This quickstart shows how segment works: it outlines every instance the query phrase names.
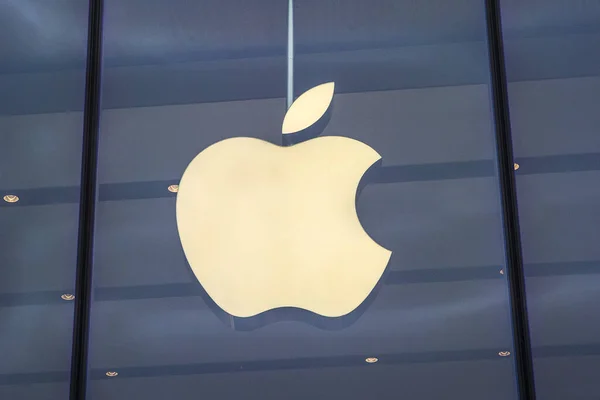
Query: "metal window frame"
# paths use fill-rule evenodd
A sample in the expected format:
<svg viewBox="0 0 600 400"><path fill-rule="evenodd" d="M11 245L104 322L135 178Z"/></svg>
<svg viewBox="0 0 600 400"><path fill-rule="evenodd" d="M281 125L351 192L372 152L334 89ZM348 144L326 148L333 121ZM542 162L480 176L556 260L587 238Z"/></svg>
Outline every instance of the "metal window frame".
<svg viewBox="0 0 600 400"><path fill-rule="evenodd" d="M490 86L494 127L496 143L497 167L499 181L505 248L505 256L507 280L509 288L509 298L511 313L513 341L513 349L518 396L520 400L535 400L536 397L526 295L524 267L521 245L513 153L506 71L501 17L500 0L486 0L485 5L490 75Z"/></svg>
<svg viewBox="0 0 600 400"><path fill-rule="evenodd" d="M95 227L95 211L97 200L97 176L101 98L103 20L104 0L89 0L88 34L87 49L85 96L83 123L83 135L79 219L77 253L75 296L70 385L69 400L83 400L86 396L88 377L88 355L92 290L93 255Z"/></svg>

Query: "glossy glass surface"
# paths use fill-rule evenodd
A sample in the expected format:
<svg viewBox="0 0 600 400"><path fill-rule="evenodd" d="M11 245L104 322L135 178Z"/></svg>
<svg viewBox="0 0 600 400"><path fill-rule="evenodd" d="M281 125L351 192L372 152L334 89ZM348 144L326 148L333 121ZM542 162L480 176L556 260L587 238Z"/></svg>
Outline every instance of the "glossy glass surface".
<svg viewBox="0 0 600 400"><path fill-rule="evenodd" d="M484 1L336 0L294 0L294 40L288 44L288 0L105 0L101 136L88 399L278 399L335 398L516 400L510 319L490 95ZM600 138L598 134L600 93L600 3L583 0L501 0L517 187L537 393L540 400L598 400L600 392L596 371L600 363L599 270ZM0 2L0 399L68 399L76 258L88 2L9 0ZM233 211L217 209L227 222L201 237L212 244L211 263L243 248L259 259L233 265L221 276L200 263L191 269L178 234L176 198L187 190L182 175L192 160L214 143L239 136L260 139L262 148L234 146L240 154L211 158L232 166L248 150L247 168L236 169L235 179L218 186ZM348 229L328 243L328 219L308 210L326 203L328 192L359 179L357 195L343 204L346 217L354 211L371 240L393 252L386 269L363 303L344 317L323 315L340 313L355 296L349 283L364 247L348 245L347 270L297 278L284 270L314 260L355 235ZM324 82L336 82L332 105L314 127L282 138L287 93L295 97ZM228 297L227 279L249 287L267 249L298 256L278 269L272 262L266 289L232 305L217 304L217 294ZM252 182L276 182L282 172L297 172L309 190L296 193L289 181L253 197ZM313 312L287 306L247 317L239 317L261 301L281 305L291 293ZM296 165L256 171L276 153L261 150L282 145ZM300 236L279 228L279 237L267 240L269 228L285 219L299 225ZM357 148L336 156L338 138L344 146L361 141ZM307 155L297 156L311 143L330 143ZM358 160L373 162L373 150L382 160L364 169ZM234 270L254 266L241 280ZM261 229L252 234L252 218ZM248 239L240 243L240 226ZM297 290L306 281L316 286ZM323 180L337 174L330 185Z"/></svg>
<svg viewBox="0 0 600 400"><path fill-rule="evenodd" d="M600 228L600 116L600 3L581 0L570 1L556 0L542 2L529 0L520 2L501 1L505 33L506 60L509 82L509 96L515 158L520 167L516 174L533 351L538 398L546 400L577 399L596 399L600 394L600 385L595 373L600 363L600 319L598 309L600 297L600 249L598 242Z"/></svg>
<svg viewBox="0 0 600 400"><path fill-rule="evenodd" d="M100 184L96 239L95 300L93 305L89 397L94 400L131 398L160 399L167 397L192 399L209 394L212 398L286 399L325 398L415 398L514 399L513 359L497 354L512 349L506 283L503 274L503 245L491 123L483 4L477 0L423 5L410 1L296 1L295 6L295 60L293 77L296 96L321 82L336 81L334 104L322 136L338 135L360 140L382 155L382 165L368 170L356 203L361 224L374 240L394 252L385 274L364 304L345 318L327 318L288 307L247 319L226 314L207 295L188 266L178 237L175 213L176 195L167 188L179 182L187 165L200 151L223 139L249 135L279 145L286 106L287 2L283 1L112 1L106 1L104 108L101 127Z"/></svg>
<svg viewBox="0 0 600 400"><path fill-rule="evenodd" d="M81 149L87 27L87 2L73 0L44 2L19 0L0 2L0 398L53 400L68 398L73 316L73 302L71 298L75 283Z"/></svg>

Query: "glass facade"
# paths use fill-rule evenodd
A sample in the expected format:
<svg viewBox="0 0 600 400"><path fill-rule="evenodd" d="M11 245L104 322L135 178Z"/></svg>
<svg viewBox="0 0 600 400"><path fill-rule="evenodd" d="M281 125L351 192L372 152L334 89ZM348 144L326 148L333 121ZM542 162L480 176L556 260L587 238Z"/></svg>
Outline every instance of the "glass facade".
<svg viewBox="0 0 600 400"><path fill-rule="evenodd" d="M0 398L29 399L68 399L74 310L74 295L76 275L83 112L85 88L85 66L88 5L80 1L41 2L33 1L2 1L0 5L0 189L0 334ZM68 26L63 25L66 18L69 22Z"/></svg>
<svg viewBox="0 0 600 400"><path fill-rule="evenodd" d="M526 278L536 387L539 399L574 398L591 399L599 395L600 389L592 372L599 365L598 340L600 336L600 319L596 308L600 300L599 247L596 240L600 232L600 193L599 189L600 143L598 107L600 103L600 4L594 2L557 0L549 2L502 2L509 98L515 160L520 167L516 175L524 266Z"/></svg>
<svg viewBox="0 0 600 400"><path fill-rule="evenodd" d="M600 390L594 371L600 366L599 262L600 146L600 3L583 0L437 0L424 2L384 0L258 0L108 0L16 1L0 3L0 265L0 399L91 400L138 398L291 399L330 398L530 400L525 385L541 400L599 399ZM380 157L353 187L352 207L369 239L392 253L388 263L359 304L341 316L324 316L325 304L338 306L352 296L352 261L362 257L358 246L344 246L346 267L290 281L294 264L315 272L303 259L314 259L332 246L324 218L314 235L284 238L285 226L264 241L263 222L292 221L300 226L330 198L328 191L347 178L341 165L353 166L361 152L334 160L301 157L300 170L312 162L325 162L314 178L329 174L336 179L309 194L321 200L311 210L285 192L290 208L272 206L281 195L273 185L254 191L256 172L271 153L297 150L323 139L341 138L377 152ZM231 193L201 219L206 227L221 203L239 208L202 240L225 259L252 241L248 262L222 274L192 260L181 229L182 177L194 159L243 136L275 146L217 185ZM290 103L316 85L335 82L332 105L311 129L284 137L281 128ZM248 317L227 306L216 293L232 281L245 288L258 283L238 276L266 276L269 282L239 303L244 306L280 296L283 305ZM83 262L80 210L94 204L93 263ZM90 96L96 74L86 74L86 53L101 56L102 82L99 96ZM102 4L103 14L90 13L99 22L103 48L88 45L88 13ZM266 272L271 249L295 255L273 273ZM82 271L94 271L89 303L82 298ZM285 302L298 292L318 308L308 311ZM496 5L502 17L502 36L489 35ZM78 200L91 184L98 184L95 203ZM256 232L240 240L242 221L255 221ZM72 359L84 362L86 377L72 375ZM82 156L82 146L98 154L97 165ZM97 183L81 175L87 165L97 171ZM90 119L93 101L101 103L99 122ZM90 335L86 342L73 341L74 327ZM288 167L267 169L268 183ZM98 129L99 144L81 140ZM201 190L198 205L215 193ZM498 123L499 109L509 122L508 128ZM229 167L234 154L216 158ZM511 145L515 165L510 155L498 149ZM329 288L322 300L318 287ZM517 325L527 316L525 331ZM493 63L503 50L503 63ZM264 264L250 263L256 255Z"/></svg>

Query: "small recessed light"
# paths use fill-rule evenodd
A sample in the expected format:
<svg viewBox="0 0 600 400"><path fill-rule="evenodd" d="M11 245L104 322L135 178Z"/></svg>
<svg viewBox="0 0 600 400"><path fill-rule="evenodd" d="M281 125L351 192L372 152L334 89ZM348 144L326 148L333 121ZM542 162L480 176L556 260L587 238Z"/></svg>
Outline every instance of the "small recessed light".
<svg viewBox="0 0 600 400"><path fill-rule="evenodd" d="M519 169L520 167L521 166L517 163L514 163L514 169L515 171Z"/></svg>
<svg viewBox="0 0 600 400"><path fill-rule="evenodd" d="M170 185L168 188L169 191L173 193L177 193L179 189L179 185L173 184L175 185Z"/></svg>
<svg viewBox="0 0 600 400"><path fill-rule="evenodd" d="M498 353L499 356L504 357L510 356L511 353L508 351L502 351Z"/></svg>
<svg viewBox="0 0 600 400"><path fill-rule="evenodd" d="M109 377L114 377L118 376L118 372L114 371L108 371L107 373L106 371L106 376Z"/></svg>
<svg viewBox="0 0 600 400"><path fill-rule="evenodd" d="M69 301L74 300L75 296L73 294L69 294L65 293L66 294L62 294L61 297L64 300Z"/></svg>
<svg viewBox="0 0 600 400"><path fill-rule="evenodd" d="M378 358L374 357L369 357L365 359L366 362L370 364L372 364L378 362Z"/></svg>
<svg viewBox="0 0 600 400"><path fill-rule="evenodd" d="M18 196L10 194L9 195L5 195L3 198L5 202L11 203L15 203L19 201L20 200Z"/></svg>
<svg viewBox="0 0 600 400"><path fill-rule="evenodd" d="M500 272L500 274L504 275L505 273L503 269L502 269L498 272Z"/></svg>

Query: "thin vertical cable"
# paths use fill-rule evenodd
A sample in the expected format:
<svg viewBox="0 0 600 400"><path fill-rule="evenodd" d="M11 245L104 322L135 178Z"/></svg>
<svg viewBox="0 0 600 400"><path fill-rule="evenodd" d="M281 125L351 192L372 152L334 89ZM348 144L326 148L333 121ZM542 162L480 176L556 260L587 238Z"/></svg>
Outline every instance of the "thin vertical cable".
<svg viewBox="0 0 600 400"><path fill-rule="evenodd" d="M533 366L528 320L525 283L521 244L516 190L508 98L507 81L505 68L504 51L499 0L485 0L489 58L491 77L491 90L496 141L497 159L503 219L505 246L505 254L507 265L507 277L509 288L513 336L513 349L517 379L518 392L520 400L532 400L536 399Z"/></svg>
<svg viewBox="0 0 600 400"><path fill-rule="evenodd" d="M95 223L95 209L97 197L97 174L100 110L101 100L102 44L103 0L89 0L88 38L87 47L86 75L83 132L79 222L77 256L73 338L72 349L70 392L69 400L85 400L87 383L88 350L92 288L93 250Z"/></svg>
<svg viewBox="0 0 600 400"><path fill-rule="evenodd" d="M287 49L287 102L286 100L287 109L289 109L294 100L294 0L288 0L288 26Z"/></svg>
<svg viewBox="0 0 600 400"><path fill-rule="evenodd" d="M287 41L287 82L286 105L286 111L290 108L294 100L294 0L288 0L288 7L287 24L288 28ZM281 144L284 146L288 146L293 144L290 136L281 134Z"/></svg>

